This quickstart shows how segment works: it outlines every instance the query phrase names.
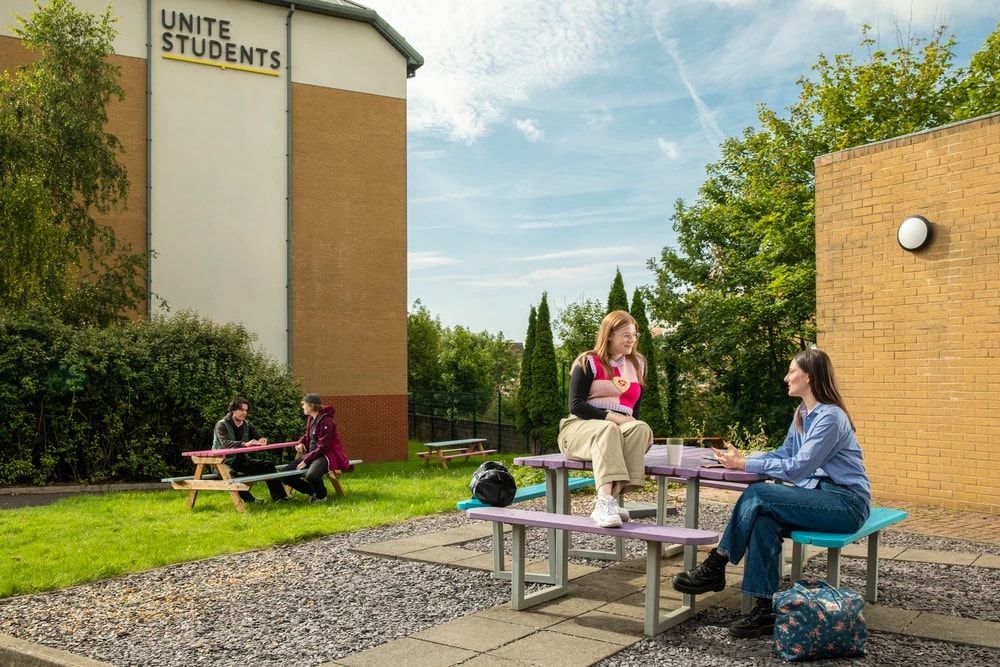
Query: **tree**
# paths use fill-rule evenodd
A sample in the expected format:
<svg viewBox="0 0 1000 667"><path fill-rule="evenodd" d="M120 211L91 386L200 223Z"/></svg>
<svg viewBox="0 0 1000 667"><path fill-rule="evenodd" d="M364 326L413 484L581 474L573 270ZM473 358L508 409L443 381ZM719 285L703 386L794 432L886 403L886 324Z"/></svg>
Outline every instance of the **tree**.
<svg viewBox="0 0 1000 667"><path fill-rule="evenodd" d="M554 327L560 341L557 351L557 363L569 365L579 354L594 348L601 320L607 312L603 303L596 299L588 299L575 303L570 303L559 313L554 322Z"/></svg>
<svg viewBox="0 0 1000 667"><path fill-rule="evenodd" d="M37 304L71 321L111 322L124 316L123 310L134 310L145 297L144 273L148 256L133 253L119 243L112 229L96 222L93 213L108 215L124 205L130 183L118 158L124 149L118 139L105 131L109 101L123 99L118 67L109 63L115 32L109 6L101 17L79 11L65 0L52 0L43 7L36 1L36 10L29 21L19 15L14 31L38 57L34 62L17 67L16 77L6 72L0 78L0 256L0 305L10 313L20 313Z"/></svg>
<svg viewBox="0 0 1000 667"><path fill-rule="evenodd" d="M547 294L543 293L542 299L537 311L534 344L531 356L531 391L527 405L536 451L541 452L557 448L558 421L566 415L566 409L562 400L557 379L554 342L551 330Z"/></svg>
<svg viewBox="0 0 1000 667"><path fill-rule="evenodd" d="M502 332L494 336L485 331L477 334L457 325L453 330L446 331L440 357L441 376L445 390L456 392L495 394L508 384L513 375L516 365L516 356L511 343L503 338Z"/></svg>
<svg viewBox="0 0 1000 667"><path fill-rule="evenodd" d="M443 330L439 318L433 316L418 298L413 304L413 308L407 318L407 345L408 355L407 366L409 391L435 391L443 387L440 359L442 347Z"/></svg>
<svg viewBox="0 0 1000 667"><path fill-rule="evenodd" d="M628 311L628 299L621 274L619 269L616 269L616 274L609 292L608 305L605 314L618 310Z"/></svg>
<svg viewBox="0 0 1000 667"><path fill-rule="evenodd" d="M988 114L1000 109L1000 21L997 27L987 39L983 47L972 56L969 67L963 74L958 85L959 107L956 113L956 121Z"/></svg>
<svg viewBox="0 0 1000 667"><path fill-rule="evenodd" d="M532 423L529 408L529 404L532 393L532 360L535 343L537 320L536 308L532 305L529 313L528 326L525 337L524 347L521 358L520 374L518 392L518 398L515 416L515 422L517 430L530 440Z"/></svg>
<svg viewBox="0 0 1000 667"><path fill-rule="evenodd" d="M814 157L821 155L950 123L969 111L975 98L977 112L993 111L985 85L997 71L996 31L966 74L951 67L953 40L940 30L929 40L912 38L889 53L878 48L865 26L861 45L868 51L867 61L858 63L850 55L818 56L815 81L802 76L800 97L784 119L762 105L759 110L760 129L747 128L741 137L723 142L720 161L708 166L708 176L694 204L677 203L673 217L679 247L664 249L658 262L650 263L658 282L650 305L657 318L672 325L664 347L673 351L677 374L684 378L687 404L676 413L706 424L706 429L720 433L735 425L752 426L760 419L774 442L779 441L792 404L781 381L791 354L815 341ZM962 81L975 73L976 85L963 88Z"/></svg>
<svg viewBox="0 0 1000 667"><path fill-rule="evenodd" d="M660 372L659 355L656 341L651 333L646 313L646 308L641 289L637 288L634 292L630 312L636 321L639 337L637 343L638 351L647 359L647 369L646 384L642 393L642 398L640 418L649 425L654 434L659 434L665 437L671 435L663 411L663 404L660 388Z"/></svg>

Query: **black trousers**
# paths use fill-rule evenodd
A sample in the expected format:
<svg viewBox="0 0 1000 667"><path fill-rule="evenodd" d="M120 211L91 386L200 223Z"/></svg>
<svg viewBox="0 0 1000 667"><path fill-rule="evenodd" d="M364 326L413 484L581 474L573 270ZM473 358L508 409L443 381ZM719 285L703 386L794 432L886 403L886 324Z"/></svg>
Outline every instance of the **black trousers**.
<svg viewBox="0 0 1000 667"><path fill-rule="evenodd" d="M273 462L267 460L255 459L246 456L243 461L238 460L229 468L236 477L273 473L277 471ZM266 481L272 500L276 501L287 497L281 478ZM239 491L240 497L245 501L253 502L255 498L250 491ZM301 480L301 478L283 478L290 483L291 479Z"/></svg>

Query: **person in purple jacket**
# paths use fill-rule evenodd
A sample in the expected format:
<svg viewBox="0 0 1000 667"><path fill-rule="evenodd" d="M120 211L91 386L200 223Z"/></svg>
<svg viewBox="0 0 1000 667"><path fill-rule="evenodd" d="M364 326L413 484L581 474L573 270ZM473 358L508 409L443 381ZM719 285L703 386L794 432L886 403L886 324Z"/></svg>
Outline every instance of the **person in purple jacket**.
<svg viewBox="0 0 1000 667"><path fill-rule="evenodd" d="M761 483L749 485L735 505L728 524L718 545L700 565L673 577L673 587L680 592L694 594L723 590L726 585L725 570L728 563L736 564L746 557L741 591L757 600L751 612L730 625L730 635L745 638L772 634L775 621L771 599L778 589L782 542L793 530L804 529L836 533L851 533L859 529L869 517L871 501L870 484L853 424L836 384L831 361L825 353L816 349L806 349L795 355L784 379L790 395L801 399L782 447L763 455L747 457L728 442L725 449L714 449L716 459L726 467L765 475L781 483Z"/></svg>
<svg viewBox="0 0 1000 667"><path fill-rule="evenodd" d="M325 502L328 496L325 480L328 470L349 471L351 466L344 452L334 418L335 409L331 406L324 406L321 397L315 393L307 393L301 401L303 413L308 417L306 431L296 445L296 452L300 457L297 462L297 469L307 469L305 479L314 490L310 498L310 503Z"/></svg>

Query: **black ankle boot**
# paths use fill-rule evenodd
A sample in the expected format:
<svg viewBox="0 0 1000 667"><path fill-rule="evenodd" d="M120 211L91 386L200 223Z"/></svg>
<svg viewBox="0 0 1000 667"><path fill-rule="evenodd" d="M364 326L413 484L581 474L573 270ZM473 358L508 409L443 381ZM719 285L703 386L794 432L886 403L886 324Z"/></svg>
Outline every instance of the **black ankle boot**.
<svg viewBox="0 0 1000 667"><path fill-rule="evenodd" d="M749 638L773 634L775 619L775 614L773 613L771 600L766 598L757 598L756 603L750 613L734 622L730 627L730 635L739 638Z"/></svg>
<svg viewBox="0 0 1000 667"><path fill-rule="evenodd" d="M704 562L693 569L681 573L673 577L672 582L673 588L681 593L698 594L713 591L721 591L726 587L725 574L725 568L728 563L728 556L721 555L714 547Z"/></svg>

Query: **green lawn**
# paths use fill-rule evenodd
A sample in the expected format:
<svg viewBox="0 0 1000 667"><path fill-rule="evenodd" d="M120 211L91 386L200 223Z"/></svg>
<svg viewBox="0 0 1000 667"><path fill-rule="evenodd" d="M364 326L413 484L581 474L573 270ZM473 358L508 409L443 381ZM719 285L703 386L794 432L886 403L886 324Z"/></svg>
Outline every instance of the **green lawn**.
<svg viewBox="0 0 1000 667"><path fill-rule="evenodd" d="M401 522L412 518L455 509L455 502L470 497L468 482L482 459L450 460L448 470L425 464L412 454L423 449L418 442L411 442L408 462L358 465L355 472L342 476L346 499L332 494L325 504L310 505L302 495L292 494L296 502L251 506L245 514L236 511L227 492L200 492L193 511L186 506L187 492L166 488L162 491L117 493L73 497L42 506L0 511L0 598L50 590L180 562L301 541L330 534ZM533 469L515 468L518 486L542 481L542 474ZM491 459L510 464L515 455L493 455ZM257 497L268 497L263 483L254 487Z"/></svg>

